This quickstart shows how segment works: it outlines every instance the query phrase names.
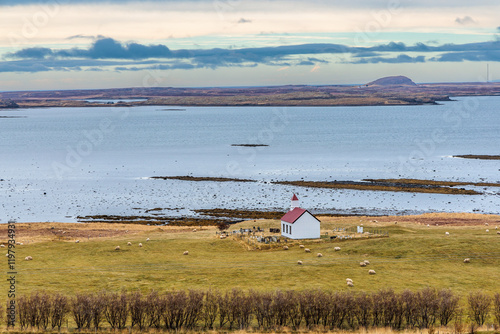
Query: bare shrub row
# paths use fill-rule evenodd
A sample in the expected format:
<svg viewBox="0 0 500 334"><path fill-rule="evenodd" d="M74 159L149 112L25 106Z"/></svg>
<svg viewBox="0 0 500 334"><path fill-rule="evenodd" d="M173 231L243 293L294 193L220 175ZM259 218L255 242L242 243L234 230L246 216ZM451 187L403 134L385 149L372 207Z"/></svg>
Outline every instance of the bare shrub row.
<svg viewBox="0 0 500 334"><path fill-rule="evenodd" d="M149 328L175 330L247 329L251 327L267 330L288 327L295 329L304 328L343 329L348 330L363 327L390 327L394 329L431 328L438 326L447 326L452 323L457 327L468 325L472 331L489 320L500 326L500 293L491 296L481 292L471 292L465 299L448 289L425 288L415 291L406 290L398 293L390 289L373 292L335 292L322 290L288 291L277 290L273 292L245 291L238 289L227 291L176 290L162 293L155 291L146 294L138 293L111 293L107 292L79 294L73 297L36 291L30 295L18 297L16 323L23 329L29 328L38 330L59 329L70 321L79 329L99 330L104 327L119 329L130 327L142 330Z"/></svg>

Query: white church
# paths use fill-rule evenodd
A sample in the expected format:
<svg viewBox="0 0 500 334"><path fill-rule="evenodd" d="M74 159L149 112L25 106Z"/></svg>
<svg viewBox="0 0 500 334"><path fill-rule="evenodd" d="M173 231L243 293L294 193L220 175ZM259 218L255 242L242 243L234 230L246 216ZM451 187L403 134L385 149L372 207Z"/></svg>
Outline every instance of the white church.
<svg viewBox="0 0 500 334"><path fill-rule="evenodd" d="M294 194L292 198L290 211L281 218L281 235L291 239L315 239L320 238L320 221L306 209L300 208L298 197Z"/></svg>

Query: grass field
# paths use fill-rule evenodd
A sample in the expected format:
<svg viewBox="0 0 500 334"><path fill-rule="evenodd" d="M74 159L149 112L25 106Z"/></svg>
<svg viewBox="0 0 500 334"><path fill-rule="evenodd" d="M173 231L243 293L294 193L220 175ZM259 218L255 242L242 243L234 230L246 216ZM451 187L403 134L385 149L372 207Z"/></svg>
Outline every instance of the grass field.
<svg viewBox="0 0 500 334"><path fill-rule="evenodd" d="M238 240L230 238L222 240L216 237L214 227L204 227L195 232L190 228L139 226L112 224L17 224L16 241L24 243L16 247L17 292L22 294L37 290L55 291L70 295L82 291L119 290L140 291L198 288L217 288L223 290L235 287L264 290L322 288L332 290L348 290L344 279L351 278L354 282L354 290L373 291L383 288L392 288L398 291L408 288L415 289L427 286L450 288L459 293L480 289L490 292L500 292L498 281L500 274L500 236L494 226L500 226L500 216L465 214L430 214L419 216L395 217L320 217L323 232L329 232L336 227L351 227L362 224L369 229L375 228L389 234L389 238L319 242L310 240L302 242L312 253L306 253L295 244L287 251L277 248L273 250L249 250L247 245ZM256 220L232 225L230 230L255 226L267 229L281 226L278 220ZM2 240L7 241L6 226L1 226ZM360 268L359 261L370 260L370 266ZM377 275L368 275L368 269L376 270ZM33 261L24 261L25 256L33 256ZM464 258L471 258L469 265L463 262ZM341 251L333 251L336 246L341 247ZM298 260L304 261L302 266L297 265ZM316 253L322 253L324 257L318 258ZM188 249L189 255L182 255Z"/></svg>

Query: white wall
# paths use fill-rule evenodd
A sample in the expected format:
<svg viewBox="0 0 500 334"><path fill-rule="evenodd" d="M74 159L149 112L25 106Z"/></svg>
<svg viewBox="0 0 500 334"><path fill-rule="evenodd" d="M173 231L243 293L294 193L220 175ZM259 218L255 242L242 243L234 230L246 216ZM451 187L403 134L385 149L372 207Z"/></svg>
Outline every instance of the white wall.
<svg viewBox="0 0 500 334"><path fill-rule="evenodd" d="M281 224L282 231L281 235L293 239L313 239L320 238L320 222L311 215L306 212L297 220L296 220L294 224L290 224L282 221ZM285 229L283 229L283 225L287 225L292 227L292 233L285 233Z"/></svg>

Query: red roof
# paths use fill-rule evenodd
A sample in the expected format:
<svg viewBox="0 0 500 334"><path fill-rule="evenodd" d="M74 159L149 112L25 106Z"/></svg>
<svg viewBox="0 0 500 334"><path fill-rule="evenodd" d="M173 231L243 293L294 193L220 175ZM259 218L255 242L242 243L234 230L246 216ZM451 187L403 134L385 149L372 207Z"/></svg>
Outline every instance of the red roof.
<svg viewBox="0 0 500 334"><path fill-rule="evenodd" d="M293 193L292 201L298 201L298 199L296 195L294 194Z"/></svg>

